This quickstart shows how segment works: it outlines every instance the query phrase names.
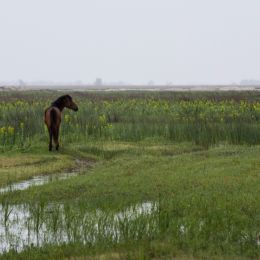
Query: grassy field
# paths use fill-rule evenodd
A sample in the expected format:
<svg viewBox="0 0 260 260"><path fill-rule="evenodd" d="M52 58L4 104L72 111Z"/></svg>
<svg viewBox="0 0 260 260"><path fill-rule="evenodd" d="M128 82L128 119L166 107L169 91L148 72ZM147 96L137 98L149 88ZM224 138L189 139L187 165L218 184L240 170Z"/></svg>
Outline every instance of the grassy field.
<svg viewBox="0 0 260 260"><path fill-rule="evenodd" d="M71 94L79 105L79 113L65 111L63 121L61 137L62 143L60 152L48 152L48 140L46 130L43 125L43 110L54 99L62 93L47 91L36 92L1 92L0 111L0 187L41 176L48 176L72 171L78 167L77 161L82 162L80 173L67 179L53 180L43 185L0 193L0 247L1 257L9 259L149 259L169 258L188 259L200 258L207 259L240 259L251 258L256 259L260 257L260 247L258 243L260 228L260 94L256 92L185 93L145 92L100 93L92 92Z"/></svg>

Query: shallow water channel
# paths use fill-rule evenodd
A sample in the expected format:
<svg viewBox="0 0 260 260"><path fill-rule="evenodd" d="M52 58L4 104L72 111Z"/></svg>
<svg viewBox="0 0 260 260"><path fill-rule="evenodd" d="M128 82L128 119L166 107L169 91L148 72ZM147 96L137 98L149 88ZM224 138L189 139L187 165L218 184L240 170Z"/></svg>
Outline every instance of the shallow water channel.
<svg viewBox="0 0 260 260"><path fill-rule="evenodd" d="M74 176L80 175L80 172L67 172L69 173L64 173L48 175L36 176L30 179L21 181L19 182L12 183L5 187L0 188L0 193L4 193L8 192L25 190L33 186L38 186L46 184L50 182L56 181L63 180L70 178Z"/></svg>
<svg viewBox="0 0 260 260"><path fill-rule="evenodd" d="M21 190L25 190L33 186L38 186L46 184L50 182L68 179L74 176L77 176L84 173L83 168L85 171L92 166L91 162L77 159L76 161L75 159L75 167L69 171L61 173L50 174L46 175L35 176L29 179L20 181L19 182L15 182L1 188L0 189L0 193L3 193Z"/></svg>

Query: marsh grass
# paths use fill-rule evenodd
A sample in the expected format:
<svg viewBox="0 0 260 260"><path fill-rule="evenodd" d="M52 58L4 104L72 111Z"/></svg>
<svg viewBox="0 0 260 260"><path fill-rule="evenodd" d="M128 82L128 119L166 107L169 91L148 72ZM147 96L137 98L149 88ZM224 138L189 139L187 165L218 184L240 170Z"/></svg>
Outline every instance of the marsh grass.
<svg viewBox="0 0 260 260"><path fill-rule="evenodd" d="M163 138L177 142L190 142L207 147L222 142L233 144L260 144L260 105L258 92L244 93L244 97L241 93L167 93L169 97L164 93L147 94L143 93L138 94L131 93L112 93L108 94L74 93L75 98L80 108L78 112L65 111L61 131L61 143L85 142L90 139L96 140L141 141L147 138ZM0 148L5 151L11 148L27 149L40 141L47 141L48 137L47 130L43 124L43 116L44 108L48 107L52 100L54 95L61 95L61 93L51 92L29 92L23 94L24 100L14 98L16 94L6 94L0 103Z"/></svg>
<svg viewBox="0 0 260 260"><path fill-rule="evenodd" d="M207 252L212 256L227 256L234 257L235 255L257 257L259 251L256 242L257 233L255 227L255 220L245 215L223 213L224 208L219 204L217 209L213 206L211 201L202 202L200 207L196 206L196 212L192 204L188 209L183 203L175 199L160 198L158 202L139 204L117 212L88 209L84 203L74 204L56 204L50 205L46 204L23 206L23 213L18 213L16 208L11 219L6 220L5 227L13 225L17 228L17 232L27 233L19 239L13 230L5 229L4 238L12 245L5 256L12 256L14 252L23 250L22 255L41 253L43 247L47 249L51 244L56 250L67 244L69 249L73 244L75 248L80 247L80 251L72 253L76 256L84 253L108 251L112 248L117 249L125 247L135 251L135 248L145 243L151 246L157 239L168 249L167 254L171 255L174 248L195 256ZM154 250L153 254L163 254L160 250ZM51 254L55 254L55 250L47 250ZM147 256L146 249L142 248ZM26 219L21 221L21 216ZM16 221L20 221L19 226Z"/></svg>

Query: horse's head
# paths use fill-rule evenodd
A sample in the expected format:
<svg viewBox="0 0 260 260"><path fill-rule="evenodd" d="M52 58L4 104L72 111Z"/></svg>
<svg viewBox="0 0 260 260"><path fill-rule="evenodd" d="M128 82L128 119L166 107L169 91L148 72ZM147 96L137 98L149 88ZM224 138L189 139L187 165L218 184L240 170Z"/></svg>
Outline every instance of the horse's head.
<svg viewBox="0 0 260 260"><path fill-rule="evenodd" d="M73 101L71 96L69 95L65 95L63 98L64 102L64 106L67 108L71 109L75 111L78 111L78 107L74 101Z"/></svg>

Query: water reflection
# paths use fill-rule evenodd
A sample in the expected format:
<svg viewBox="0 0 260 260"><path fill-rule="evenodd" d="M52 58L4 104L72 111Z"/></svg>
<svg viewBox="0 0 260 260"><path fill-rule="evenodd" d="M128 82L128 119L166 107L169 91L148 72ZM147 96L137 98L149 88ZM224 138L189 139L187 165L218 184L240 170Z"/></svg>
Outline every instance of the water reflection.
<svg viewBox="0 0 260 260"><path fill-rule="evenodd" d="M21 251L28 246L42 246L46 244L54 244L58 245L64 243L73 242L88 243L92 244L98 241L104 241L113 243L121 241L129 238L134 239L146 234L146 235L154 229L156 225L156 219L153 215L157 208L156 204L151 202L146 202L128 208L122 211L113 214L97 210L89 211L81 206L76 208L69 205L60 204L14 205L0 205L0 253L7 252L12 249L17 251Z"/></svg>

